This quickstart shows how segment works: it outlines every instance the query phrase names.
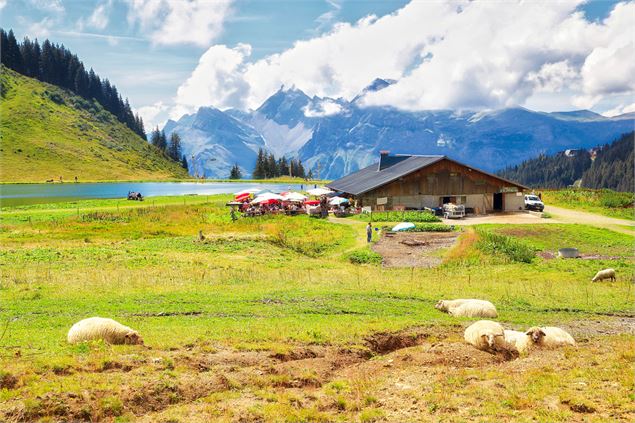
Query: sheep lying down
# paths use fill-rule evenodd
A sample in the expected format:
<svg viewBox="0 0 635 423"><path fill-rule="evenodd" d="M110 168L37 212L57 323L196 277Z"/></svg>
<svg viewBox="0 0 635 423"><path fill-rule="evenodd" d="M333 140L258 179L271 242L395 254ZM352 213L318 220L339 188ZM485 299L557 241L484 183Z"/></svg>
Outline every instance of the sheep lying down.
<svg viewBox="0 0 635 423"><path fill-rule="evenodd" d="M476 299L457 299L455 300L440 300L435 306L435 308L441 311L446 312L452 316L457 317L478 317L497 318L497 311L494 305L488 301Z"/></svg>
<svg viewBox="0 0 635 423"><path fill-rule="evenodd" d="M69 331L67 337L68 342L72 344L93 340L103 340L111 344L136 344L143 345L143 339L138 332L111 319L98 317L92 317L80 321L74 324Z"/></svg>
<svg viewBox="0 0 635 423"><path fill-rule="evenodd" d="M476 348L480 350L492 353L504 353L509 358L518 356L518 353L514 347L506 342L503 328L499 323L488 320L481 320L474 323L467 328L464 333L464 338L467 343L472 345Z"/></svg>
<svg viewBox="0 0 635 423"><path fill-rule="evenodd" d="M610 279L611 281L615 281L616 279L616 273L614 269L610 268L609 269L605 269L600 271L592 278L592 282L601 281L605 279Z"/></svg>
<svg viewBox="0 0 635 423"><path fill-rule="evenodd" d="M525 354L535 348L553 349L565 346L575 346L576 343L574 339L569 333L558 327L533 327L524 332L509 330L504 330L505 341L516 348L520 354Z"/></svg>

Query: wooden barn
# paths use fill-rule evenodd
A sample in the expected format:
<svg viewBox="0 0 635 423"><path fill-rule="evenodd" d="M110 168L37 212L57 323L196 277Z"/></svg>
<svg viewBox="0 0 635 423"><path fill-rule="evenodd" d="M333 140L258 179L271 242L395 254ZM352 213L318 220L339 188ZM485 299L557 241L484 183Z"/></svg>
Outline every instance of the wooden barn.
<svg viewBox="0 0 635 423"><path fill-rule="evenodd" d="M358 206L370 207L374 210L401 210L439 207L446 203L463 204L468 211L478 214L500 211L516 211L524 209L524 191L530 189L522 185L458 162L445 156L409 155L390 155L386 152L381 152L379 162L335 181L327 185L332 190L339 191L356 200Z"/></svg>

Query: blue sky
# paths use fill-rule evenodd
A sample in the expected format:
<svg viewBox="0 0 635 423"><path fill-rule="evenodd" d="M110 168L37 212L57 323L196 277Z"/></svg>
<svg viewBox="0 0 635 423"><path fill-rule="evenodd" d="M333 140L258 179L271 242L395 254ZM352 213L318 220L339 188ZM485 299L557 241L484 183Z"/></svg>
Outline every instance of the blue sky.
<svg viewBox="0 0 635 423"><path fill-rule="evenodd" d="M414 1L417 5L405 0L216 0L212 2L204 0L0 0L0 25L6 29L12 28L18 37L48 38L69 48L87 65L116 84L133 105L154 122L192 110L201 105L253 108L279 85L295 85L313 95L350 97L372 77L375 69L378 77L396 77L407 94L417 82L417 71L427 72L425 80L442 77L442 72L434 73L432 65L426 69L425 57L432 58L430 65L441 58L439 40L459 32L466 24L437 28L438 21L451 3L457 12L464 8L477 14L477 8L467 2ZM475 92L467 96L462 94L445 101L415 98L407 99L399 89L373 101L407 109L436 108L490 108L517 104L544 110L588 107L601 112L613 109L626 110L633 102L632 90L600 88L585 66L585 60L612 47L610 39L580 51L585 41L566 46L568 53L554 58L555 53L546 54L539 63L522 70L509 68L501 77L518 72L525 73L522 78L542 87L520 95L516 92L528 91L525 83L494 88L466 86ZM553 12L553 25L572 26L570 15L582 10L584 28L579 30L582 38L603 38L593 34L597 26L607 27L606 34L613 34L604 22L619 1L595 0ZM541 21L540 10L524 11L522 5L511 7L502 1L498 9L506 9L500 18L536 12L535 23ZM338 69L336 52L347 52L344 57L356 57L359 50L369 50L346 68ZM382 25L387 26L375 58L373 52L379 41L370 35L366 44L363 36ZM398 50L427 30L427 35L397 57L390 56L390 50ZM327 68L336 75L330 79L314 72L314 68ZM197 7L187 21L182 15L190 1ZM400 35L397 18L421 27L406 27ZM390 30L389 20L379 17L395 14L395 29ZM580 88L569 89L568 80L575 81ZM491 11L484 14L495 21L499 18ZM496 63L505 62L507 58L495 56ZM355 66L362 71L356 82ZM378 62L383 60L394 64L387 67ZM549 3L541 2L543 9L551 9ZM297 41L307 41L306 45L297 46ZM481 1L478 7L492 7ZM466 62L464 73L472 68ZM419 18L408 20L408 13ZM372 14L375 18L359 22ZM457 17L448 15L448 23ZM545 89L559 83L559 88ZM555 41L562 35L554 34Z"/></svg>

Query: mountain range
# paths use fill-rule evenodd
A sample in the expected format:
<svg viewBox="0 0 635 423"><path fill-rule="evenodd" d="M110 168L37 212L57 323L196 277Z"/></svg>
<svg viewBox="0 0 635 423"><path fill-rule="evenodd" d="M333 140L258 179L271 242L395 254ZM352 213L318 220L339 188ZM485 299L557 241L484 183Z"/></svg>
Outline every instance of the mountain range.
<svg viewBox="0 0 635 423"><path fill-rule="evenodd" d="M201 107L196 113L182 116L178 121L169 120L164 127L166 134L177 131L183 139L183 150L190 161L190 174L214 178L226 178L233 164L239 164L245 176L251 174L260 148L281 156L301 158L307 170L311 169L317 178L335 179L375 162L381 149L396 154L441 154L484 170L495 171L542 154L551 154L570 148L588 148L609 142L632 130L635 123L635 113L608 118L588 110L545 113L516 107L485 111L432 110L411 112L390 107L364 106L365 93L384 89L395 81L377 79L352 100L310 97L296 87L282 88L270 97L256 110L244 111L232 109L222 111L213 107Z"/></svg>

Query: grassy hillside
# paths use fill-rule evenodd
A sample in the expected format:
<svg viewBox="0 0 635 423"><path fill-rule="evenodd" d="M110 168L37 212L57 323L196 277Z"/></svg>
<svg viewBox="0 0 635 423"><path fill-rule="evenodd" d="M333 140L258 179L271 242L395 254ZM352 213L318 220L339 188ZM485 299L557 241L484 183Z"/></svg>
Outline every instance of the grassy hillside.
<svg viewBox="0 0 635 423"><path fill-rule="evenodd" d="M76 175L80 181L97 180L157 180L165 178L183 178L188 176L179 165L167 159L104 109L100 104L83 99L55 86L26 77L2 66L0 77L1 91L0 114L0 182L43 182L49 179L72 181Z"/></svg>

